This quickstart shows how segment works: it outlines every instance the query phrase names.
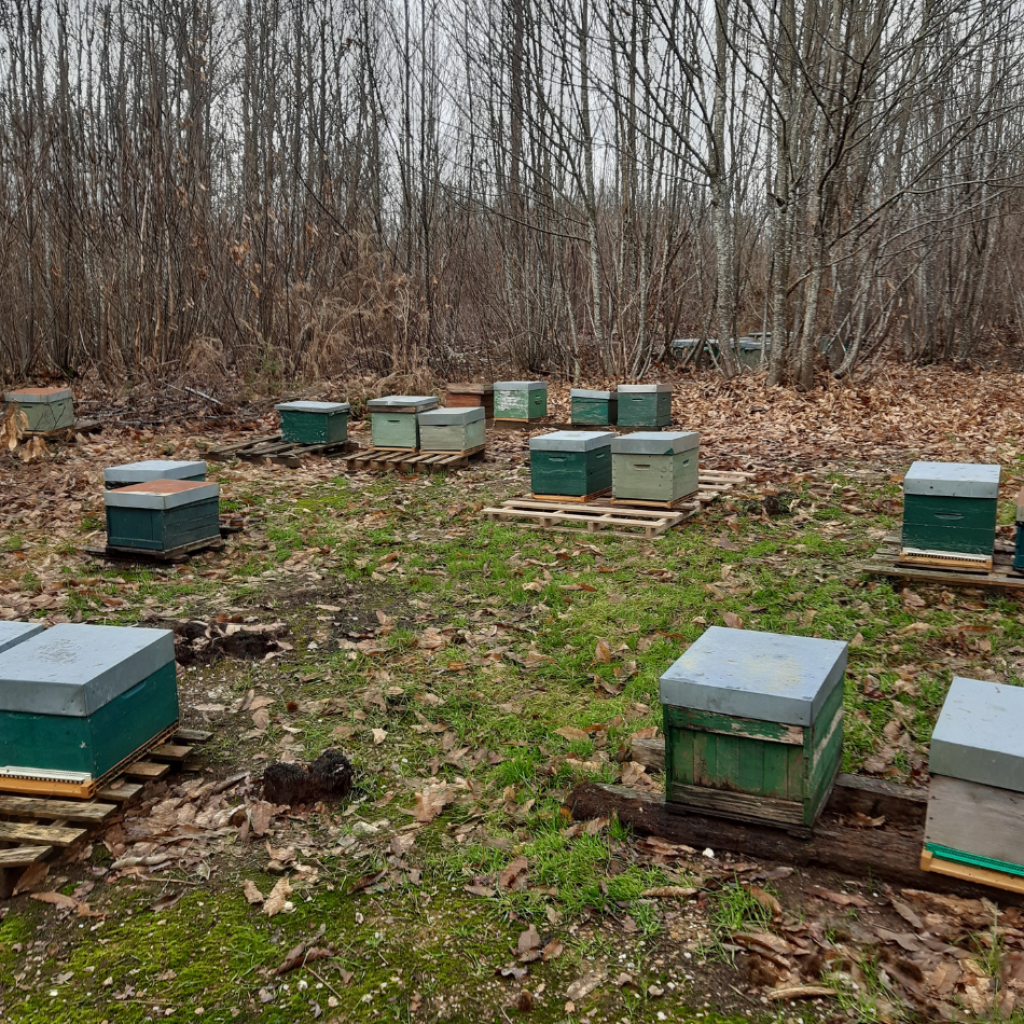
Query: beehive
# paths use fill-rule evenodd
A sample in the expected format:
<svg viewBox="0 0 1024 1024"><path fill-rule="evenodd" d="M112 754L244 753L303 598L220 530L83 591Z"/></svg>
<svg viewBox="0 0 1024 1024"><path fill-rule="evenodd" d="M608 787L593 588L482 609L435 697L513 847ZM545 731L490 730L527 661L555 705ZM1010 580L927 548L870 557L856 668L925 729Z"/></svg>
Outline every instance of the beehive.
<svg viewBox="0 0 1024 1024"><path fill-rule="evenodd" d="M711 626L660 678L666 742L666 797L669 805L741 820L809 827L816 819L827 798L840 767L843 737L843 698L847 643Z"/></svg>
<svg viewBox="0 0 1024 1024"><path fill-rule="evenodd" d="M66 388L43 388L29 387L5 394L5 401L10 405L15 405L27 419L23 429L34 432L44 432L72 427L74 423L73 398L71 390Z"/></svg>
<svg viewBox="0 0 1024 1024"><path fill-rule="evenodd" d="M423 451L464 451L480 447L485 443L485 409L481 406L462 408L444 408L427 411L419 414L419 425L420 447Z"/></svg>
<svg viewBox="0 0 1024 1024"><path fill-rule="evenodd" d="M488 420L494 418L494 385L490 383L455 383L447 385L447 394L446 405L450 408L465 408L482 407Z"/></svg>
<svg viewBox="0 0 1024 1024"><path fill-rule="evenodd" d="M494 384L494 415L496 419L528 420L542 418L547 415L547 395L548 387L545 382L515 381L499 381Z"/></svg>
<svg viewBox="0 0 1024 1024"><path fill-rule="evenodd" d="M663 432L639 432L614 438L611 445L612 461L612 496L619 499L670 503L696 493L699 485L699 432Z"/></svg>
<svg viewBox="0 0 1024 1024"><path fill-rule="evenodd" d="M307 444L334 444L347 440L347 427L350 408L349 403L310 401L294 401L274 405L280 416L282 441Z"/></svg>
<svg viewBox="0 0 1024 1024"><path fill-rule="evenodd" d="M905 476L901 560L943 563L952 556L960 556L956 561L978 562L979 566L990 568L994 546L1000 469L998 465L915 462Z"/></svg>
<svg viewBox="0 0 1024 1024"><path fill-rule="evenodd" d="M1024 488L1018 494L1016 501L1015 523L1016 527L1016 536L1013 566L1016 571L1020 572L1024 571Z"/></svg>
<svg viewBox="0 0 1024 1024"><path fill-rule="evenodd" d="M173 634L165 630L67 624L56 626L0 654L0 788L17 789L20 783L48 779L66 783L85 783L105 775L155 737L174 726L178 717Z"/></svg>
<svg viewBox="0 0 1024 1024"><path fill-rule="evenodd" d="M438 398L430 396L391 396L368 401L367 406L370 413L372 444L377 447L415 449L419 447L418 414L438 407Z"/></svg>
<svg viewBox="0 0 1024 1024"><path fill-rule="evenodd" d="M207 469L205 461L147 460L108 468L104 470L105 487L116 488L158 480L166 480L205 481Z"/></svg>
<svg viewBox="0 0 1024 1024"><path fill-rule="evenodd" d="M581 389L570 389L571 407L571 420L574 425L615 425L617 421L618 395L613 391Z"/></svg>
<svg viewBox="0 0 1024 1024"><path fill-rule="evenodd" d="M219 538L219 485L211 483L163 479L105 491L104 497L107 525L107 542L109 546L165 552L204 541Z"/></svg>
<svg viewBox="0 0 1024 1024"><path fill-rule="evenodd" d="M1024 732L1020 729L1024 716L1024 688L957 677L952 683L932 735L929 764L931 775L925 837L925 851L941 860L1024 877Z"/></svg>
<svg viewBox="0 0 1024 1024"><path fill-rule="evenodd" d="M584 497L597 494L608 489L612 478L610 447L612 434L601 431L556 431L530 440L531 484L534 495Z"/></svg>
<svg viewBox="0 0 1024 1024"><path fill-rule="evenodd" d="M40 624L10 621L0 621L0 653L9 649L44 631L44 626Z"/></svg>
<svg viewBox="0 0 1024 1024"><path fill-rule="evenodd" d="M659 428L671 425L671 412L672 387L668 384L651 384L649 385L620 385L618 389L619 398L618 407L618 425L623 426Z"/></svg>

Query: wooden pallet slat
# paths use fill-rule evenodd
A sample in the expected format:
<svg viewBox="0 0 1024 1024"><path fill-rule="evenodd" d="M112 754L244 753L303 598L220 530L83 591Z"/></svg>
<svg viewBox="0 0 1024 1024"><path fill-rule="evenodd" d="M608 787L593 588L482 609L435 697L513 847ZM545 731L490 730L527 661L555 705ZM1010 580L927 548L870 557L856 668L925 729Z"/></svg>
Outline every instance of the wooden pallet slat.
<svg viewBox="0 0 1024 1024"><path fill-rule="evenodd" d="M370 448L346 459L348 472L393 470L401 472L432 471L436 469L454 469L467 467L473 459L486 458L486 446L456 452L443 452L393 448Z"/></svg>
<svg viewBox="0 0 1024 1024"><path fill-rule="evenodd" d="M36 823L0 821L0 842L8 842L22 844L35 844L66 848L87 834L87 829L55 825L41 825Z"/></svg>
<svg viewBox="0 0 1024 1024"><path fill-rule="evenodd" d="M141 792L144 787L142 783L132 783L121 779L99 789L95 795L101 801L120 803L129 803Z"/></svg>
<svg viewBox="0 0 1024 1024"><path fill-rule="evenodd" d="M123 772L125 778L153 781L163 778L171 769L171 765L167 763L158 763L141 760L128 765Z"/></svg>
<svg viewBox="0 0 1024 1024"><path fill-rule="evenodd" d="M206 454L207 459L213 461L226 461L236 457L245 461L266 462L297 468L300 464L303 456L318 455L330 456L345 454L358 449L356 442L349 440L321 444L284 441L280 433L227 445L211 448Z"/></svg>
<svg viewBox="0 0 1024 1024"><path fill-rule="evenodd" d="M0 795L0 815L25 818L62 819L68 821L89 824L100 824L113 814L118 808L115 804L92 801L87 802L8 795Z"/></svg>
<svg viewBox="0 0 1024 1024"><path fill-rule="evenodd" d="M1024 574L1013 568L1013 546L997 541L993 556L993 564L991 570L983 571L949 568L939 568L907 564L901 561L900 541L898 537L892 535L885 537L873 556L856 567L863 573L919 581L975 587L992 587L1011 590L1024 590Z"/></svg>
<svg viewBox="0 0 1024 1024"><path fill-rule="evenodd" d="M165 743L152 748L147 756L154 761L175 764L180 764L184 762L194 749L190 746Z"/></svg>
<svg viewBox="0 0 1024 1024"><path fill-rule="evenodd" d="M0 873L6 869L28 867L48 857L53 851L53 847L45 845L30 845L0 849Z"/></svg>
<svg viewBox="0 0 1024 1024"><path fill-rule="evenodd" d="M221 550L227 545L222 536L193 542L163 551L124 547L112 545L91 545L82 548L83 553L96 558L121 561L133 561L148 564L160 563L165 564L180 562L201 551L214 551Z"/></svg>

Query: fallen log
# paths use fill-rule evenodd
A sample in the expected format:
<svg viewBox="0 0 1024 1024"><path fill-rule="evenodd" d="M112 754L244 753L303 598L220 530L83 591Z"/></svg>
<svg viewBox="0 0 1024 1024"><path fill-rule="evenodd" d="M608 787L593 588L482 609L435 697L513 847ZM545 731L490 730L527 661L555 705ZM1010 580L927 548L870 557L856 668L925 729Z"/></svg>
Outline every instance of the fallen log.
<svg viewBox="0 0 1024 1024"><path fill-rule="evenodd" d="M817 866L853 876L888 880L899 885L1019 906L1024 905L1024 897L920 870L919 862L923 843L923 828L857 828L845 826L830 816L819 821L809 838L801 838L779 829L669 810L662 796L620 786L585 782L573 789L567 804L575 820L616 817L639 834L654 835L701 850L709 847L717 853L727 852L803 867Z"/></svg>

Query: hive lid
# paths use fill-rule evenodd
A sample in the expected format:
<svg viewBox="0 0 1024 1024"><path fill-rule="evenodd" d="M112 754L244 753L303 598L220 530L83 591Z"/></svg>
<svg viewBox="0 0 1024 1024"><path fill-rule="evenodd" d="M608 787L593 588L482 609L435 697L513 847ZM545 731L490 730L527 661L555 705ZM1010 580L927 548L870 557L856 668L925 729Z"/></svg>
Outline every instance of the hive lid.
<svg viewBox="0 0 1024 1024"><path fill-rule="evenodd" d="M274 405L276 411L287 411L303 413L335 414L350 413L350 404L342 402L302 401L291 401Z"/></svg>
<svg viewBox="0 0 1024 1024"><path fill-rule="evenodd" d="M205 475L207 471L206 461L149 460L105 468L103 481L111 483L125 483L130 484L162 479L183 480Z"/></svg>
<svg viewBox="0 0 1024 1024"><path fill-rule="evenodd" d="M808 726L815 721L822 707L835 688L842 685L847 659L848 646L845 642L711 626L660 678L660 696L663 704L732 716L791 725Z"/></svg>
<svg viewBox="0 0 1024 1024"><path fill-rule="evenodd" d="M108 507L118 507L148 509L164 511L210 499L219 497L219 487L218 483L167 479L158 479L104 492L104 504Z"/></svg>
<svg viewBox="0 0 1024 1024"><path fill-rule="evenodd" d="M494 390L524 390L528 391L539 390L546 390L548 386L547 382L529 381L499 381L494 384Z"/></svg>
<svg viewBox="0 0 1024 1024"><path fill-rule="evenodd" d="M69 388L24 388L17 391L5 394L5 401L20 404L49 404L71 399L73 394Z"/></svg>
<svg viewBox="0 0 1024 1024"><path fill-rule="evenodd" d="M166 630L73 624L60 624L0 654L0 711L79 717L88 716L174 660L173 632Z"/></svg>
<svg viewBox="0 0 1024 1024"><path fill-rule="evenodd" d="M530 442L530 451L584 452L588 452L611 444L612 433L605 431L567 431L558 431L532 438Z"/></svg>
<svg viewBox="0 0 1024 1024"><path fill-rule="evenodd" d="M931 773L1024 793L1024 731L1020 728L1024 717L1024 688L959 677L955 677L952 682L933 732L930 748L929 766Z"/></svg>
<svg viewBox="0 0 1024 1024"><path fill-rule="evenodd" d="M581 389L570 389L570 398L575 398L594 399L610 401L617 401L617 392L613 391Z"/></svg>
<svg viewBox="0 0 1024 1024"><path fill-rule="evenodd" d="M636 394L671 393L672 389L672 385L668 384L638 384L636 385L619 385L618 389L619 393Z"/></svg>
<svg viewBox="0 0 1024 1024"><path fill-rule="evenodd" d="M397 412L421 412L438 407L439 402L437 398L432 396L388 396L383 398L373 399L367 402L367 408L372 411Z"/></svg>
<svg viewBox="0 0 1024 1024"><path fill-rule="evenodd" d="M611 449L613 454L662 455L672 455L699 448L700 433L695 431L638 431L628 435L616 436L612 442Z"/></svg>
<svg viewBox="0 0 1024 1024"><path fill-rule="evenodd" d="M930 495L965 498L997 498L1000 478L1000 465L990 464L948 463L915 461L904 477L904 495Z"/></svg>
<svg viewBox="0 0 1024 1024"><path fill-rule="evenodd" d="M440 408L420 413L418 418L421 425L432 426L464 425L485 419L485 411L482 405L463 408Z"/></svg>
<svg viewBox="0 0 1024 1024"><path fill-rule="evenodd" d="M0 653L5 651L23 642L44 631L44 626L40 624L10 621L0 621Z"/></svg>

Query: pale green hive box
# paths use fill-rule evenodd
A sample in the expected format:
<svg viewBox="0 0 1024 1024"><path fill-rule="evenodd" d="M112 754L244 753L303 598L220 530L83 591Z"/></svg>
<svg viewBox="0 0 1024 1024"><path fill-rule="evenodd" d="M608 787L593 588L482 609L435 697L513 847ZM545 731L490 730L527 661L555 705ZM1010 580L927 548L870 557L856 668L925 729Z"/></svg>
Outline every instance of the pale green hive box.
<svg viewBox="0 0 1024 1024"><path fill-rule="evenodd" d="M483 406L456 408L441 408L420 413L418 419L420 449L425 452L460 452L482 447L485 442L485 410Z"/></svg>
<svg viewBox="0 0 1024 1024"><path fill-rule="evenodd" d="M671 425L671 410L672 388L670 384L650 384L648 385L620 385L618 389L618 426L658 428Z"/></svg>
<svg viewBox="0 0 1024 1024"><path fill-rule="evenodd" d="M548 386L546 382L526 381L499 381L494 384L494 419L527 420L543 418L547 415L547 402Z"/></svg>
<svg viewBox="0 0 1024 1024"><path fill-rule="evenodd" d="M431 396L390 396L371 400L366 404L371 420L371 438L374 447L385 448L416 449L420 447L418 421L418 414L438 408L438 398Z"/></svg>
<svg viewBox="0 0 1024 1024"><path fill-rule="evenodd" d="M145 460L104 469L104 483L107 488L118 488L163 479L194 481L206 481L207 463L201 460L190 461L180 460Z"/></svg>
<svg viewBox="0 0 1024 1024"><path fill-rule="evenodd" d="M29 387L5 394L5 401L10 405L15 405L25 415L27 422L23 429L33 432L45 432L72 427L74 423L73 398L71 390L66 388L45 388Z"/></svg>
<svg viewBox="0 0 1024 1024"><path fill-rule="evenodd" d="M307 444L335 444L347 440L347 426L350 409L349 403L310 401L293 401L274 405L280 416L282 441Z"/></svg>
<svg viewBox="0 0 1024 1024"><path fill-rule="evenodd" d="M612 492L615 499L671 503L696 493L699 486L699 432L638 432L613 438L611 446L612 460Z"/></svg>

